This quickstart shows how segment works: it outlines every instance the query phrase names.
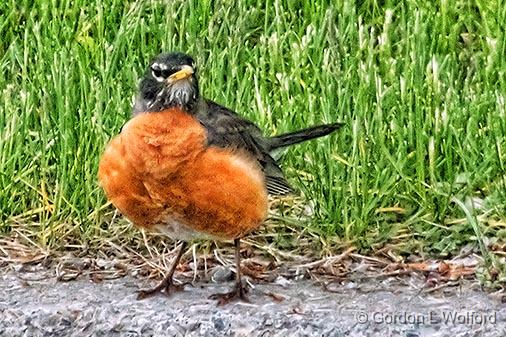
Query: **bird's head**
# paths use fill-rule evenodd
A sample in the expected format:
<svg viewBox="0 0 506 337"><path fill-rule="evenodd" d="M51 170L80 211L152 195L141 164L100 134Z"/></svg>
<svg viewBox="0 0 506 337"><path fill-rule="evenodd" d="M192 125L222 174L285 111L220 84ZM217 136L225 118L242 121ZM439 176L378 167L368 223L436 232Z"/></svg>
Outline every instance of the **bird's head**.
<svg viewBox="0 0 506 337"><path fill-rule="evenodd" d="M140 84L140 90L138 98L134 108L134 113L147 112L158 112L173 107L178 107L190 112L194 108L199 97L198 81L196 75L196 69L194 60L188 55L180 52L173 52L156 56L150 63Z"/></svg>

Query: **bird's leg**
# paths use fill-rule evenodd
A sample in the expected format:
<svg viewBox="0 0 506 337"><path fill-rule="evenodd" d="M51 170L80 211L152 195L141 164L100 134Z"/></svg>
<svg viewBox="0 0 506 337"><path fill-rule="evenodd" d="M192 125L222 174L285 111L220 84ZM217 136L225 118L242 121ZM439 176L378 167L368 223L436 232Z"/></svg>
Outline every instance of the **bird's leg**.
<svg viewBox="0 0 506 337"><path fill-rule="evenodd" d="M178 264L184 252L187 245L186 241L182 241L178 248L176 258L175 256L174 260L171 265L169 272L163 280L156 286L152 288L148 289L142 289L138 291L137 299L140 300L151 296L155 294L164 290L167 295L170 293L171 288L174 288L176 290L181 290L173 284L173 275Z"/></svg>
<svg viewBox="0 0 506 337"><path fill-rule="evenodd" d="M238 238L234 240L235 250L236 274L235 286L232 291L227 293L221 294L214 294L209 298L218 300L218 305L223 305L232 301L237 300L241 300L245 302L250 302L246 295L247 289L242 283L241 279L240 258L240 239Z"/></svg>

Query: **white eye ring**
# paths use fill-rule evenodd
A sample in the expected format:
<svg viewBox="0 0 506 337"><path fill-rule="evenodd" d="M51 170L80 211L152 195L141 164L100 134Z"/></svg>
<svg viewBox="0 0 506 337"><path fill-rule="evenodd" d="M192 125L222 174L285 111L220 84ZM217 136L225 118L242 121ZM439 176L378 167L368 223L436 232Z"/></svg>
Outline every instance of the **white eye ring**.
<svg viewBox="0 0 506 337"><path fill-rule="evenodd" d="M165 79L163 77L155 75L155 71L152 71L152 76L159 82L164 82Z"/></svg>

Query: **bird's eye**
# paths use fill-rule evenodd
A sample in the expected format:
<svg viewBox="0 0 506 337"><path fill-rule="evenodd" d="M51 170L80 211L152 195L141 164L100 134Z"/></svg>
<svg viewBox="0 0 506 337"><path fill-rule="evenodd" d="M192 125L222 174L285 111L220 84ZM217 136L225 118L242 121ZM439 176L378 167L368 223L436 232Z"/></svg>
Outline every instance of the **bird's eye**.
<svg viewBox="0 0 506 337"><path fill-rule="evenodd" d="M156 64L152 66L151 67L151 71L154 78L161 82L162 81L166 79L171 75L177 71L174 68L168 69L164 67L161 67L157 64Z"/></svg>
<svg viewBox="0 0 506 337"><path fill-rule="evenodd" d="M156 78L158 78L162 76L162 70L158 67L151 67L152 75Z"/></svg>

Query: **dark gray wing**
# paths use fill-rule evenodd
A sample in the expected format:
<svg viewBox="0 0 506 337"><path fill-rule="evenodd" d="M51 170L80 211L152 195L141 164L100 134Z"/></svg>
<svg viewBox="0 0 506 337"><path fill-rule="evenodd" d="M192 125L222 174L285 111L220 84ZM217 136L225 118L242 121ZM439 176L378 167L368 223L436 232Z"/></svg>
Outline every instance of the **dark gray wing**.
<svg viewBox="0 0 506 337"><path fill-rule="evenodd" d="M293 190L284 177L283 173L274 158L270 155L268 141L262 134L261 130L254 124L247 120L242 118L234 112L210 100L202 100L196 110L198 119L207 130L208 134L208 145L225 148L235 148L244 150L253 156L261 166L266 178L266 186L269 193L274 194L281 195L293 192Z"/></svg>

